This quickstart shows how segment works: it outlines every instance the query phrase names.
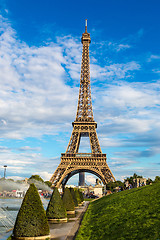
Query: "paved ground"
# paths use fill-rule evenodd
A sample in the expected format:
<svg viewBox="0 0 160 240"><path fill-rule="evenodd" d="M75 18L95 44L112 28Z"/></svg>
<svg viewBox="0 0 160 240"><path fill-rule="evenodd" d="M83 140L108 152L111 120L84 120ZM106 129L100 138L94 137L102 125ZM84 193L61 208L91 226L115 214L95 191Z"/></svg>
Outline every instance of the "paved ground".
<svg viewBox="0 0 160 240"><path fill-rule="evenodd" d="M64 223L50 224L50 229L51 239L54 240L73 240L76 232L77 232L78 229L82 218L84 213L86 210L89 204L89 202L85 202L84 205L77 209L76 210L76 217L72 218L71 217L67 223Z"/></svg>

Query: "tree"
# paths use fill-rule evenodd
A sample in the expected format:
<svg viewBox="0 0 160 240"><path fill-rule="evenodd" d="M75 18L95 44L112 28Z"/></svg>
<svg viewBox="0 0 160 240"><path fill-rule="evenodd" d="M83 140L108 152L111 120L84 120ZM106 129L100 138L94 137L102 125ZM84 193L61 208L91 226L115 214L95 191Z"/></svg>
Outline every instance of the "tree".
<svg viewBox="0 0 160 240"><path fill-rule="evenodd" d="M73 188L70 188L70 190L74 203L75 207L79 206L78 205L78 202L76 197L75 192Z"/></svg>
<svg viewBox="0 0 160 240"><path fill-rule="evenodd" d="M109 190L113 191L113 189L117 187L122 187L120 188L124 189L124 183L123 183L120 181L116 181L114 182L110 182L106 185L106 189Z"/></svg>
<svg viewBox="0 0 160 240"><path fill-rule="evenodd" d="M78 204L81 204L81 199L77 188L74 189L76 198L78 202Z"/></svg>
<svg viewBox="0 0 160 240"><path fill-rule="evenodd" d="M149 178L148 178L146 182L147 185L151 185L149 184L153 183L153 180Z"/></svg>
<svg viewBox="0 0 160 240"><path fill-rule="evenodd" d="M44 180L38 175L33 175L28 179L31 180L35 180L41 182L45 183L44 182Z"/></svg>
<svg viewBox="0 0 160 240"><path fill-rule="evenodd" d="M62 197L64 205L67 211L74 211L75 209L74 202L71 194L69 189L67 188L64 189L63 199Z"/></svg>
<svg viewBox="0 0 160 240"><path fill-rule="evenodd" d="M49 181L45 181L44 183L49 187L53 186L51 185L53 184Z"/></svg>
<svg viewBox="0 0 160 240"><path fill-rule="evenodd" d="M141 178L143 178L143 176L138 175L135 173L134 172L133 176L129 177L126 179L129 183L133 185L134 183L134 179Z"/></svg>
<svg viewBox="0 0 160 240"><path fill-rule="evenodd" d="M14 179L6 179L9 180L7 181L14 182Z"/></svg>
<svg viewBox="0 0 160 240"><path fill-rule="evenodd" d="M138 175L135 173L133 175L133 179L142 178L144 178L142 176Z"/></svg>
<svg viewBox="0 0 160 240"><path fill-rule="evenodd" d="M48 187L47 183L46 185L43 179L38 175L32 175L28 180L28 182L29 184L34 183L37 188L37 189L41 190L39 189L44 190L49 190Z"/></svg>
<svg viewBox="0 0 160 240"><path fill-rule="evenodd" d="M67 216L66 210L65 208L59 192L57 188L54 188L51 198L46 211L46 215L48 219L59 219L66 218Z"/></svg>
<svg viewBox="0 0 160 240"><path fill-rule="evenodd" d="M156 176L154 182L159 182L160 181L160 177L158 176Z"/></svg>
<svg viewBox="0 0 160 240"><path fill-rule="evenodd" d="M45 211L42 204L38 191L34 184L31 184L25 196L20 209L17 216L13 231L13 236L16 237L30 237L45 236L49 234L49 227Z"/></svg>
<svg viewBox="0 0 160 240"><path fill-rule="evenodd" d="M79 195L82 203L84 200L84 196L83 198L82 190L81 192L78 188Z"/></svg>

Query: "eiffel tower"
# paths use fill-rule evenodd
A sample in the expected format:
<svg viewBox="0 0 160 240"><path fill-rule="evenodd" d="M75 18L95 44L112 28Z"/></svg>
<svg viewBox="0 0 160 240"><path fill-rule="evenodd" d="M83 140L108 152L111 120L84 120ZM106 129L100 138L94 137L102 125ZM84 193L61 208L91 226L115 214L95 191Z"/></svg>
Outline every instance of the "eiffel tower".
<svg viewBox="0 0 160 240"><path fill-rule="evenodd" d="M66 152L61 154L61 161L58 167L52 176L50 180L52 187L60 187L61 184L63 188L68 180L74 175L78 173L87 172L91 173L95 175L101 179L105 186L108 182L115 181L115 179L111 171L106 162L106 154L102 153L101 149L96 132L97 124L94 120L93 115L91 95L90 75L89 52L89 45L91 41L90 35L87 31L87 21L86 19L85 27L85 31L82 35L81 41L83 45L80 82L79 95L78 105L76 118L72 125L73 125L73 129L69 143ZM91 153L78 153L81 137L89 137L91 149Z"/></svg>

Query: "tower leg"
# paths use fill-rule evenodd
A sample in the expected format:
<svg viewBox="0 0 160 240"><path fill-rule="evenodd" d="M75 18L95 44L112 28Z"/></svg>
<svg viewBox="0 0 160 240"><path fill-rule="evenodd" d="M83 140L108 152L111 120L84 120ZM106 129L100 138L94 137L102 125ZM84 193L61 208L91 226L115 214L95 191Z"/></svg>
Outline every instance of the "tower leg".
<svg viewBox="0 0 160 240"><path fill-rule="evenodd" d="M79 186L85 186L85 173L84 172L80 172L79 175Z"/></svg>

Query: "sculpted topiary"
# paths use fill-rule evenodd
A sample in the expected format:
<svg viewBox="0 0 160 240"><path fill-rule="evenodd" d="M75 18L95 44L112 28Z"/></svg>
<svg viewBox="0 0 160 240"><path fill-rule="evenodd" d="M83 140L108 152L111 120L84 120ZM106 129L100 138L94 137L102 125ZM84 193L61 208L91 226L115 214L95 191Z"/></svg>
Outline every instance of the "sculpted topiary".
<svg viewBox="0 0 160 240"><path fill-rule="evenodd" d="M24 198L20 209L17 216L13 231L13 239L17 237L31 237L44 236L49 235L49 227L45 211L42 204L38 191L34 184L31 184Z"/></svg>
<svg viewBox="0 0 160 240"><path fill-rule="evenodd" d="M82 191L81 192L78 188L79 195L82 203L84 200L84 199Z"/></svg>
<svg viewBox="0 0 160 240"><path fill-rule="evenodd" d="M67 188L64 189L63 199L62 197L64 205L67 211L74 211L75 209L74 202L71 194L69 189Z"/></svg>
<svg viewBox="0 0 160 240"><path fill-rule="evenodd" d="M67 217L66 209L65 208L59 192L57 188L54 188L51 198L46 211L46 215L48 219L63 219Z"/></svg>
<svg viewBox="0 0 160 240"><path fill-rule="evenodd" d="M75 192L73 188L70 188L70 190L74 203L75 207L79 206L78 205L78 202L76 197Z"/></svg>
<svg viewBox="0 0 160 240"><path fill-rule="evenodd" d="M81 200L78 189L76 188L74 189L76 198L78 202L78 204L81 204L82 201Z"/></svg>

